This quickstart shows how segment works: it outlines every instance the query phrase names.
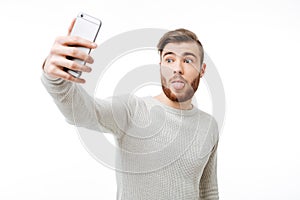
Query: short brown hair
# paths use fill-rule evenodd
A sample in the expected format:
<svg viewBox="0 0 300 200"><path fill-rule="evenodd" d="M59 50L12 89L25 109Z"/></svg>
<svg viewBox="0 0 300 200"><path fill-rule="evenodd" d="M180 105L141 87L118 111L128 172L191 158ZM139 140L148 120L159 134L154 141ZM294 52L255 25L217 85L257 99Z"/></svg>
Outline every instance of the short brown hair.
<svg viewBox="0 0 300 200"><path fill-rule="evenodd" d="M163 50L168 43L172 43L189 42L195 42L198 44L200 52L200 62L202 65L204 58L204 52L203 47L196 34L186 29L185 29L182 28L171 31L170 31L164 34L157 45L158 50L161 56Z"/></svg>

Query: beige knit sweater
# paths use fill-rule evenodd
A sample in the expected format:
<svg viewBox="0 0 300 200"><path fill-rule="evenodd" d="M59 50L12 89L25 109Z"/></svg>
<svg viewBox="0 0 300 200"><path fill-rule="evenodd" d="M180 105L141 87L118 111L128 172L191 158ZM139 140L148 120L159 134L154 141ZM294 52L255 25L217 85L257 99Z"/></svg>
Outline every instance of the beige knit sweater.
<svg viewBox="0 0 300 200"><path fill-rule="evenodd" d="M152 97L139 98L131 95L127 95L100 100L90 97L80 85L59 79L54 79L42 74L42 82L69 123L102 132L113 134L119 147L116 159L116 167L122 170L116 170L117 186L117 195L116 199L121 200L214 200L218 199L217 172L217 158L218 130L216 122L212 116L196 108L189 110L174 109L161 103ZM76 112L72 109L76 107Z"/></svg>

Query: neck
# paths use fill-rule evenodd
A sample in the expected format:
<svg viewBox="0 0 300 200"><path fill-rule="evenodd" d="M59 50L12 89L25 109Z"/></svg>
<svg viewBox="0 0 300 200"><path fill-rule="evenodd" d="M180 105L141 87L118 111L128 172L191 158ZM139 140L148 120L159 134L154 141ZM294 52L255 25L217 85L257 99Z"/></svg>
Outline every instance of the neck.
<svg viewBox="0 0 300 200"><path fill-rule="evenodd" d="M189 110L193 108L193 106L191 102L192 102L192 99L188 100L184 102L176 102L171 100L163 93L160 94L160 95L153 97L162 103L168 106L172 107L176 109L187 110Z"/></svg>

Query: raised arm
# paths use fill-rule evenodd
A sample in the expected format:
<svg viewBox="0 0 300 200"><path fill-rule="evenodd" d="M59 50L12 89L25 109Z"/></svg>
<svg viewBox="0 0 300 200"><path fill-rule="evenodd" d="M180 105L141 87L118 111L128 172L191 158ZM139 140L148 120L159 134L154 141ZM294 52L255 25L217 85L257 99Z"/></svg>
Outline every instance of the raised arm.
<svg viewBox="0 0 300 200"><path fill-rule="evenodd" d="M54 101L68 122L75 125L99 131L114 133L119 136L120 136L126 127L124 124L127 120L129 113L127 105L119 98L115 98L112 100L95 100L77 83L83 83L86 81L80 78L76 78L64 71L64 68L68 68L73 70L87 72L91 71L90 67L81 65L65 57L69 56L83 60L84 60L88 63L93 63L93 58L89 55L81 51L73 46L78 46L90 48L95 48L96 44L79 37L75 37L69 35L74 23L74 20L69 29L69 34L66 36L57 37L46 60L45 61L43 67L42 82L49 93L53 97ZM120 115L123 119L120 120Z"/></svg>

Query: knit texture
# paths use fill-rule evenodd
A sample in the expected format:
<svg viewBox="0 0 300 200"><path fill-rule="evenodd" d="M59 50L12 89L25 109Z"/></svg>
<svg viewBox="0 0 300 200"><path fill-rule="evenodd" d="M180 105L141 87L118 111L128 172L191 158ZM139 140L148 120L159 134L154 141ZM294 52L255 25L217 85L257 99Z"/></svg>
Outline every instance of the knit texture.
<svg viewBox="0 0 300 200"><path fill-rule="evenodd" d="M114 134L117 146L116 167L121 170L116 171L117 189L117 200L215 200L219 199L217 181L217 146L219 137L217 123L212 116L194 107L190 110L180 110L165 105L152 97L146 97L140 98L133 95L125 95L102 100L91 98L80 85L59 79L55 79L43 74L42 81L47 90L53 98L58 107L69 123L75 125L102 132Z"/></svg>

